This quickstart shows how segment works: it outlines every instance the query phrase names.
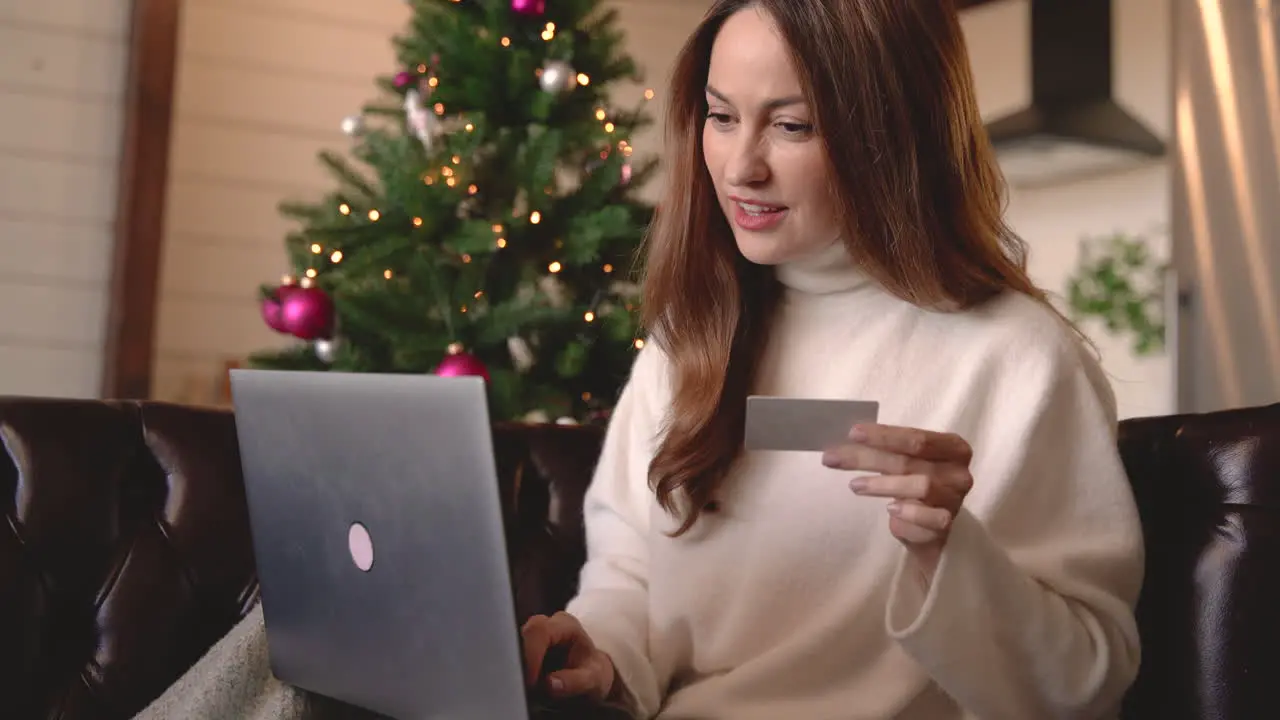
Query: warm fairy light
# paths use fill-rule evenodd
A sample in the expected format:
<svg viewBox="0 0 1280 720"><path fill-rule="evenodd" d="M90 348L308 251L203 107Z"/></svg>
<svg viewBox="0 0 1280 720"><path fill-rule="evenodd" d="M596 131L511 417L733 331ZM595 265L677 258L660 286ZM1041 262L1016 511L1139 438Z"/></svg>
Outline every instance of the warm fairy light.
<svg viewBox="0 0 1280 720"><path fill-rule="evenodd" d="M445 108L443 103L436 103L434 106L434 110L437 115L445 115Z"/></svg>
<svg viewBox="0 0 1280 720"><path fill-rule="evenodd" d="M468 132L473 132L475 128L474 124L472 123L467 123L465 126L465 130Z"/></svg>
<svg viewBox="0 0 1280 720"><path fill-rule="evenodd" d="M314 284L313 280L309 277L304 277L300 282L300 286L303 288L311 288Z"/></svg>
<svg viewBox="0 0 1280 720"><path fill-rule="evenodd" d="M545 26L545 30L553 32L556 30L556 26L554 22L547 22Z"/></svg>
<svg viewBox="0 0 1280 720"><path fill-rule="evenodd" d="M598 120L603 122L607 118L607 114L605 110L599 107L596 111L595 116Z"/></svg>
<svg viewBox="0 0 1280 720"><path fill-rule="evenodd" d="M531 224L539 224L541 221L541 215L539 211L535 211L530 214L529 220Z"/></svg>
<svg viewBox="0 0 1280 720"><path fill-rule="evenodd" d="M595 319L595 313L590 311L589 311L584 314L584 320L589 323L593 322Z"/></svg>
<svg viewBox="0 0 1280 720"><path fill-rule="evenodd" d="M616 126L611 122L607 122L604 126L605 132L614 133Z"/></svg>
<svg viewBox="0 0 1280 720"><path fill-rule="evenodd" d="M614 269L612 265L610 264L605 264L603 267L603 271L606 273L612 273Z"/></svg>
<svg viewBox="0 0 1280 720"><path fill-rule="evenodd" d="M452 163L456 165L460 164L462 160L460 156L458 155L454 155L451 159Z"/></svg>
<svg viewBox="0 0 1280 720"><path fill-rule="evenodd" d="M624 157L631 157L633 151L633 147L629 146L622 148L622 150Z"/></svg>
<svg viewBox="0 0 1280 720"><path fill-rule="evenodd" d="M475 292L473 297L476 299L480 299L484 294L483 290L482 290Z"/></svg>
<svg viewBox="0 0 1280 720"><path fill-rule="evenodd" d="M509 37L504 36L501 40L501 45L504 47L508 47L511 45L511 41Z"/></svg>
<svg viewBox="0 0 1280 720"><path fill-rule="evenodd" d="M311 253L316 254L322 254L323 250L322 246L317 243L315 243L310 246Z"/></svg>
<svg viewBox="0 0 1280 720"><path fill-rule="evenodd" d="M468 185L468 194L473 195L477 194L478 190L478 186L474 184Z"/></svg>
<svg viewBox="0 0 1280 720"><path fill-rule="evenodd" d="M434 76L428 79L428 86L432 88L438 87L439 83L438 78Z"/></svg>
<svg viewBox="0 0 1280 720"><path fill-rule="evenodd" d="M645 345L645 341L642 339L636 339L634 342L634 347L638 349L642 349Z"/></svg>
<svg viewBox="0 0 1280 720"><path fill-rule="evenodd" d="M460 309L460 312L464 314L468 312L468 308L466 305L462 305Z"/></svg>
<svg viewBox="0 0 1280 720"><path fill-rule="evenodd" d="M498 238L496 242L497 247L501 249L506 247L507 243L506 238Z"/></svg>
<svg viewBox="0 0 1280 720"><path fill-rule="evenodd" d="M388 280L392 279L393 275L393 271L390 269L386 269L383 274L384 278Z"/></svg>
<svg viewBox="0 0 1280 720"><path fill-rule="evenodd" d="M376 222L380 219L381 215L378 210L374 209L369 211L368 216L370 221Z"/></svg>
<svg viewBox="0 0 1280 720"><path fill-rule="evenodd" d="M446 181L447 186L452 188L456 186L457 182L456 178L448 177Z"/></svg>
<svg viewBox="0 0 1280 720"><path fill-rule="evenodd" d="M454 175L454 171L451 167L445 166L441 168L441 174L446 177L451 177Z"/></svg>
<svg viewBox="0 0 1280 720"><path fill-rule="evenodd" d="M541 34L542 39L545 41L550 41L555 38L555 33L553 29L545 29Z"/></svg>
<svg viewBox="0 0 1280 720"><path fill-rule="evenodd" d="M465 264L468 264L473 260L469 254L463 254L461 257L462 262Z"/></svg>
<svg viewBox="0 0 1280 720"><path fill-rule="evenodd" d="M577 76L577 81L581 86L586 86L590 84L590 78L587 74L583 73L579 73Z"/></svg>
<svg viewBox="0 0 1280 720"><path fill-rule="evenodd" d="M426 175L423 179L424 184L429 186L434 184L434 177L430 175Z"/></svg>
<svg viewBox="0 0 1280 720"><path fill-rule="evenodd" d="M548 267L549 272L553 273L559 273L562 268L562 264L557 261L553 261Z"/></svg>
<svg viewBox="0 0 1280 720"><path fill-rule="evenodd" d="M502 224L494 224L492 227L492 231L496 233L502 233L504 228Z"/></svg>
<svg viewBox="0 0 1280 720"><path fill-rule="evenodd" d="M317 276L317 272L314 268L310 268L305 272L306 278L314 278Z"/></svg>
<svg viewBox="0 0 1280 720"><path fill-rule="evenodd" d="M345 203L341 203L339 207L339 212L343 215L350 215L351 209L349 205Z"/></svg>
<svg viewBox="0 0 1280 720"><path fill-rule="evenodd" d="M652 100L655 96L655 91L652 89L646 89L644 93L645 100Z"/></svg>
<svg viewBox="0 0 1280 720"><path fill-rule="evenodd" d="M600 156L602 160L607 160L609 155L609 154L608 150L605 150L601 151Z"/></svg>
<svg viewBox="0 0 1280 720"><path fill-rule="evenodd" d="M412 221L414 227L422 227L424 223L423 219L420 217L414 217Z"/></svg>
<svg viewBox="0 0 1280 720"><path fill-rule="evenodd" d="M426 64L418 64L417 69L420 74L424 74L427 72L428 68Z"/></svg>
<svg viewBox="0 0 1280 720"><path fill-rule="evenodd" d="M340 250L335 250L330 257L331 262L335 263L340 263L343 258L343 254Z"/></svg>
<svg viewBox="0 0 1280 720"><path fill-rule="evenodd" d="M589 403L592 398L592 394L589 392L583 392L581 395L582 400Z"/></svg>
<svg viewBox="0 0 1280 720"><path fill-rule="evenodd" d="M290 286L295 284L296 280L293 276L289 274L284 274L281 279L281 284L285 286Z"/></svg>

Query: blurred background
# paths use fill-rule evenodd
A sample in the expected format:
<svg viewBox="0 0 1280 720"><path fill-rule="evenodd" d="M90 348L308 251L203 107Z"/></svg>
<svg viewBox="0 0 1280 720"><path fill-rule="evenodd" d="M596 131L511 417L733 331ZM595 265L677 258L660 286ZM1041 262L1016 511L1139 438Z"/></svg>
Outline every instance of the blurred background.
<svg viewBox="0 0 1280 720"><path fill-rule="evenodd" d="M396 67L391 37L403 30L411 10L399 0L0 0L0 394L76 397L139 396L193 404L225 403L225 371L256 351L292 342L262 323L257 289L289 272L283 241L291 226L276 210L281 199L322 195L334 186L315 154L350 146L341 122L377 94L372 80ZM983 115L991 121L1011 183L1008 213L1013 226L1030 244L1032 277L1079 318L1102 352L1125 417L1280 402L1280 88L1275 9L1269 0L1084 0L1071 4L1079 18L1036 23L1039 0L968 2L961 12ZM705 0L609 0L619 12L627 50L642 68L646 80L617 87L618 103L633 104L653 88L652 112L660 118L670 61L709 3ZM656 126L631 139L638 156L662 151ZM641 192L656 200L661 172Z"/></svg>

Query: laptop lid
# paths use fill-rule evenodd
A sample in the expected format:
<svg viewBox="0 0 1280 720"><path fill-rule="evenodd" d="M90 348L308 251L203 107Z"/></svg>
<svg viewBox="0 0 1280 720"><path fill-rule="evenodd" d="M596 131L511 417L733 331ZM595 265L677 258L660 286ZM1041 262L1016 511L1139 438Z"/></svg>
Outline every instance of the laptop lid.
<svg viewBox="0 0 1280 720"><path fill-rule="evenodd" d="M526 716L525 692L485 389L480 378L249 370L234 370L231 382L272 671L283 682L397 718L510 718Z"/></svg>

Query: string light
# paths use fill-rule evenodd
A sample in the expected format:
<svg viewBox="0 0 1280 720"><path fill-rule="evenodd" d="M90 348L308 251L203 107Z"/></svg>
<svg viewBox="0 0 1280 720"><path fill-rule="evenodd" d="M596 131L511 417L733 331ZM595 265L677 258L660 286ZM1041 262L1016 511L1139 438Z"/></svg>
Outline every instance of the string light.
<svg viewBox="0 0 1280 720"><path fill-rule="evenodd" d="M296 280L293 276L289 274L284 274L281 279L281 284L285 286L291 286L295 284Z"/></svg>
<svg viewBox="0 0 1280 720"><path fill-rule="evenodd" d="M584 314L584 320L588 323L592 323L595 319L595 313L590 311L589 311Z"/></svg>
<svg viewBox="0 0 1280 720"><path fill-rule="evenodd" d="M425 175L423 179L424 184L429 186L433 185L435 181L433 176L429 175Z"/></svg>
<svg viewBox="0 0 1280 720"><path fill-rule="evenodd" d="M331 262L336 264L341 262L343 258L343 254L340 250L335 250L330 257Z"/></svg>
<svg viewBox="0 0 1280 720"><path fill-rule="evenodd" d="M311 252L314 254L322 254L323 250L322 246L317 243L313 243L310 247Z"/></svg>
<svg viewBox="0 0 1280 720"><path fill-rule="evenodd" d="M299 283L302 288L311 288L314 283L311 277L304 277Z"/></svg>
<svg viewBox="0 0 1280 720"><path fill-rule="evenodd" d="M579 73L577 76L577 82L582 86L588 86L590 83L590 78L587 74L583 73Z"/></svg>
<svg viewBox="0 0 1280 720"><path fill-rule="evenodd" d="M474 184L470 184L468 188L468 194L473 195L478 194L478 186Z"/></svg>
<svg viewBox="0 0 1280 720"><path fill-rule="evenodd" d="M380 219L381 215L379 211L375 209L369 211L368 216L370 221L376 222Z"/></svg>
<svg viewBox="0 0 1280 720"><path fill-rule="evenodd" d="M425 64L418 64L417 69L420 74L425 74L429 68Z"/></svg>
<svg viewBox="0 0 1280 720"><path fill-rule="evenodd" d="M557 261L551 263L548 267L549 272L553 273L559 273L562 269L562 264Z"/></svg>
<svg viewBox="0 0 1280 720"><path fill-rule="evenodd" d="M460 156L456 155L454 155L451 159L453 164L455 165L459 165L460 164L462 160Z"/></svg>
<svg viewBox="0 0 1280 720"><path fill-rule="evenodd" d="M634 347L637 349L642 349L645 345L645 340L637 338L634 342Z"/></svg>
<svg viewBox="0 0 1280 720"><path fill-rule="evenodd" d="M465 130L468 132L473 132L475 128L474 124L472 123L467 123L465 126Z"/></svg>
<svg viewBox="0 0 1280 720"><path fill-rule="evenodd" d="M413 225L418 228L422 227L424 223L423 219L420 217L414 217L412 221Z"/></svg>
<svg viewBox="0 0 1280 720"><path fill-rule="evenodd" d="M592 398L592 394L589 392L583 392L581 397L584 402L589 402Z"/></svg>
<svg viewBox="0 0 1280 720"><path fill-rule="evenodd" d="M604 125L604 129L609 133L613 133L616 127L613 122L608 122Z"/></svg>
<svg viewBox="0 0 1280 720"><path fill-rule="evenodd" d="M428 79L428 86L432 88L438 87L439 83L439 79L433 76Z"/></svg>
<svg viewBox="0 0 1280 720"><path fill-rule="evenodd" d="M473 297L476 299L480 299L484 294L483 290L480 290L475 293Z"/></svg>
<svg viewBox="0 0 1280 720"><path fill-rule="evenodd" d="M343 215L350 215L351 209L349 205L345 203L341 203L339 207L339 212Z"/></svg>
<svg viewBox="0 0 1280 720"><path fill-rule="evenodd" d="M436 103L434 106L434 110L437 115L443 116L445 113L445 106L441 103Z"/></svg>
<svg viewBox="0 0 1280 720"><path fill-rule="evenodd" d="M612 273L614 268L611 264L605 264L603 267L603 271L606 273Z"/></svg>
<svg viewBox="0 0 1280 720"><path fill-rule="evenodd" d="M457 182L456 178L451 177L446 179L446 185L451 188L456 186Z"/></svg>
<svg viewBox="0 0 1280 720"><path fill-rule="evenodd" d="M460 312L464 314L468 312L468 308L466 305L462 305L460 309Z"/></svg>
<svg viewBox="0 0 1280 720"><path fill-rule="evenodd" d="M454 175L454 171L451 167L445 166L441 168L441 174L446 177L451 177Z"/></svg>
<svg viewBox="0 0 1280 720"><path fill-rule="evenodd" d="M463 264L467 264L471 263L472 259L469 254L463 254L461 257Z"/></svg>
<svg viewBox="0 0 1280 720"><path fill-rule="evenodd" d="M388 280L392 279L393 275L393 271L390 269L386 269L383 274L384 278Z"/></svg>
<svg viewBox="0 0 1280 720"><path fill-rule="evenodd" d="M606 111L602 108L598 108L595 114L596 118L600 121L605 121L607 117Z"/></svg>
<svg viewBox="0 0 1280 720"><path fill-rule="evenodd" d="M511 41L509 37L504 37L500 40L502 47L510 47Z"/></svg>
<svg viewBox="0 0 1280 720"><path fill-rule="evenodd" d="M541 221L541 215L539 211L535 211L531 213L529 220L531 224L539 224Z"/></svg>
<svg viewBox="0 0 1280 720"><path fill-rule="evenodd" d="M312 279L317 276L317 272L314 268L310 268L305 272L306 278Z"/></svg>
<svg viewBox="0 0 1280 720"><path fill-rule="evenodd" d="M503 233L503 225L499 224L495 224L491 227L494 233Z"/></svg>
<svg viewBox="0 0 1280 720"><path fill-rule="evenodd" d="M507 242L505 238L497 238L496 244L499 249L505 248L507 246Z"/></svg>

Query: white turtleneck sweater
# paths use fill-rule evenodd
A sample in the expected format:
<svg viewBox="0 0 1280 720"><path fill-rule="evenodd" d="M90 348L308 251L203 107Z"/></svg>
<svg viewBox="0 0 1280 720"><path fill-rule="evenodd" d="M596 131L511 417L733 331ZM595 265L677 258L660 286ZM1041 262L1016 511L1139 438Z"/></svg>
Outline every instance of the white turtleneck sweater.
<svg viewBox="0 0 1280 720"><path fill-rule="evenodd" d="M888 530L887 500L855 496L847 487L850 474L823 467L819 453L748 452L727 482L721 512L704 516L687 536L670 538L675 522L658 507L646 476L670 397L669 369L654 342L641 352L614 415L584 509L588 550L579 593L568 607L612 660L636 704L637 717L671 720L1029 720L1113 718L1139 664L1139 642L1132 612L1143 577L1143 548L1138 516L1115 442L1114 400L1100 368L1066 325L1037 301L1012 293L964 314L927 313L891 296L853 269L842 250L777 269L786 290L755 392L766 395L877 400L882 423L958 433L972 444L974 486L957 518L933 579L926 586L912 559Z"/></svg>

